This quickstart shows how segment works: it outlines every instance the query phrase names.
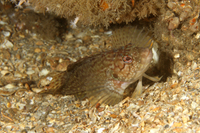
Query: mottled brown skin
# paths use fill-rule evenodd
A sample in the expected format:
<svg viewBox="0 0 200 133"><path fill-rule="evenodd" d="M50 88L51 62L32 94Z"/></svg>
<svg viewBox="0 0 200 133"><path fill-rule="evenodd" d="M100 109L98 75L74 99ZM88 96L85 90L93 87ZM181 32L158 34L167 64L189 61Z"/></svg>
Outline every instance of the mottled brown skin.
<svg viewBox="0 0 200 133"><path fill-rule="evenodd" d="M68 70L65 72L60 72L56 74L52 75L48 75L47 77L52 77L51 83L48 87L48 92L59 93L66 95L74 95L81 99L86 98L90 100L91 105L95 105L97 103L103 103L113 105L117 103L122 100L124 91L127 87L127 86L141 78L144 72L147 70L152 59L152 53L151 49L147 48L139 47L134 47L134 44L129 44L116 49L118 50L113 50L109 51L99 54L84 58L68 66ZM44 90L42 93L46 92Z"/></svg>
<svg viewBox="0 0 200 133"><path fill-rule="evenodd" d="M88 98L93 107L96 103L103 103L113 105L121 101L123 97L124 91L128 86L138 80L139 81L132 95L132 98L136 98L138 96L142 93L142 76L154 81L159 81L159 79L151 77L145 74L146 70L148 69L152 59L152 47L153 43L152 38L148 36L148 32L144 32L144 29L140 29L135 26L128 26L114 30L113 34L111 37L111 42L113 46L112 50L80 59L80 60L74 63L70 64L65 72L57 72L46 76L46 79L50 79L50 83L41 93L47 92L55 94L60 93L66 95L74 95L80 99Z"/></svg>

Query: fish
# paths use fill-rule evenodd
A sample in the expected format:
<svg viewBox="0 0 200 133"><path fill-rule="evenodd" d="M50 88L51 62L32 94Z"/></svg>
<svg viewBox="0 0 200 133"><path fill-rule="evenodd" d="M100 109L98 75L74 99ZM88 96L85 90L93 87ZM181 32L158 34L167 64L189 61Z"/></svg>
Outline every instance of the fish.
<svg viewBox="0 0 200 133"><path fill-rule="evenodd" d="M49 92L54 94L73 95L81 100L85 98L89 99L91 106L93 106L98 103L110 105L114 105L120 102L123 98L125 89L131 84L139 80L136 88L132 95L132 98L135 98L141 95L142 91L142 78L143 76L151 80L156 81L161 80L156 78L149 76L145 74L151 63L153 57L152 48L154 42L151 36L150 37L148 32L135 26L128 26L126 27L120 28L113 31L111 38L111 43L113 44L114 48L104 51L100 53L83 58L69 65L66 71L62 72L53 73L46 76L50 81L49 85L42 91L39 93L45 93Z"/></svg>

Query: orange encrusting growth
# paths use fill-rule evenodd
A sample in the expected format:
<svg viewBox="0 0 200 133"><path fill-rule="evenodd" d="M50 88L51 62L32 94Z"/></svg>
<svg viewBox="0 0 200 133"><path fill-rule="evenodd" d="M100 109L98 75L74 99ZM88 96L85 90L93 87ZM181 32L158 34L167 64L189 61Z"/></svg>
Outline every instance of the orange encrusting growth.
<svg viewBox="0 0 200 133"><path fill-rule="evenodd" d="M183 3L179 6L184 7L185 7L185 4Z"/></svg>
<svg viewBox="0 0 200 133"><path fill-rule="evenodd" d="M196 18L192 18L194 19L190 20L190 25L194 25L196 21Z"/></svg>
<svg viewBox="0 0 200 133"><path fill-rule="evenodd" d="M135 0L132 0L132 6L133 8L135 4Z"/></svg>
<svg viewBox="0 0 200 133"><path fill-rule="evenodd" d="M105 1L106 0L101 0L101 2L100 6L103 10L104 11L109 8L108 2L107 4Z"/></svg>

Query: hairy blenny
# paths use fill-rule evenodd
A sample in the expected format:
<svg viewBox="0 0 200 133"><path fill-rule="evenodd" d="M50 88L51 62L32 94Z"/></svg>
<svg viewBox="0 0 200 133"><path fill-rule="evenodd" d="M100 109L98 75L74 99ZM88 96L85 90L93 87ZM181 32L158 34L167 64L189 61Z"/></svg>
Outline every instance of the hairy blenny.
<svg viewBox="0 0 200 133"><path fill-rule="evenodd" d="M152 51L152 46L153 42L152 38L148 36L148 32L135 27L128 26L114 31L111 37L112 42L115 47L114 49L103 52L99 54L93 55L89 57L86 57L76 62L69 65L67 71L63 72L59 72L50 74L45 77L51 80L47 88L40 93L50 92L55 94L60 93L66 95L74 95L80 99L87 98L89 99L92 106L98 103L103 103L113 105L121 101L123 97L124 90L131 84L138 80L139 80L138 84L132 96L132 97L136 97L142 93L142 75L152 80L157 81L157 79L148 76L144 73L149 67L153 56Z"/></svg>

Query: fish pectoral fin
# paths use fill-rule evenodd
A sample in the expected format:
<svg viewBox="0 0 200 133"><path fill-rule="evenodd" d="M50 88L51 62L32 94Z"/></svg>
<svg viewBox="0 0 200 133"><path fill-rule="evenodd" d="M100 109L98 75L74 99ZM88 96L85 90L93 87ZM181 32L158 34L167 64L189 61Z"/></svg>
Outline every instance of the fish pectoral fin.
<svg viewBox="0 0 200 133"><path fill-rule="evenodd" d="M142 85L142 75L139 79L139 80L134 92L133 93L131 97L134 98L136 98L141 95L143 86Z"/></svg>
<svg viewBox="0 0 200 133"><path fill-rule="evenodd" d="M144 73L143 76L148 79L152 81L156 82L160 81L163 76L159 77L158 76L154 77L148 76L148 75Z"/></svg>
<svg viewBox="0 0 200 133"><path fill-rule="evenodd" d="M110 105L114 105L118 103L123 99L123 95L120 95L115 93L111 91L106 88L104 89L103 89L100 91L95 92L91 94L92 93L88 94L87 93L88 100L89 98L90 104L93 108L97 103Z"/></svg>

